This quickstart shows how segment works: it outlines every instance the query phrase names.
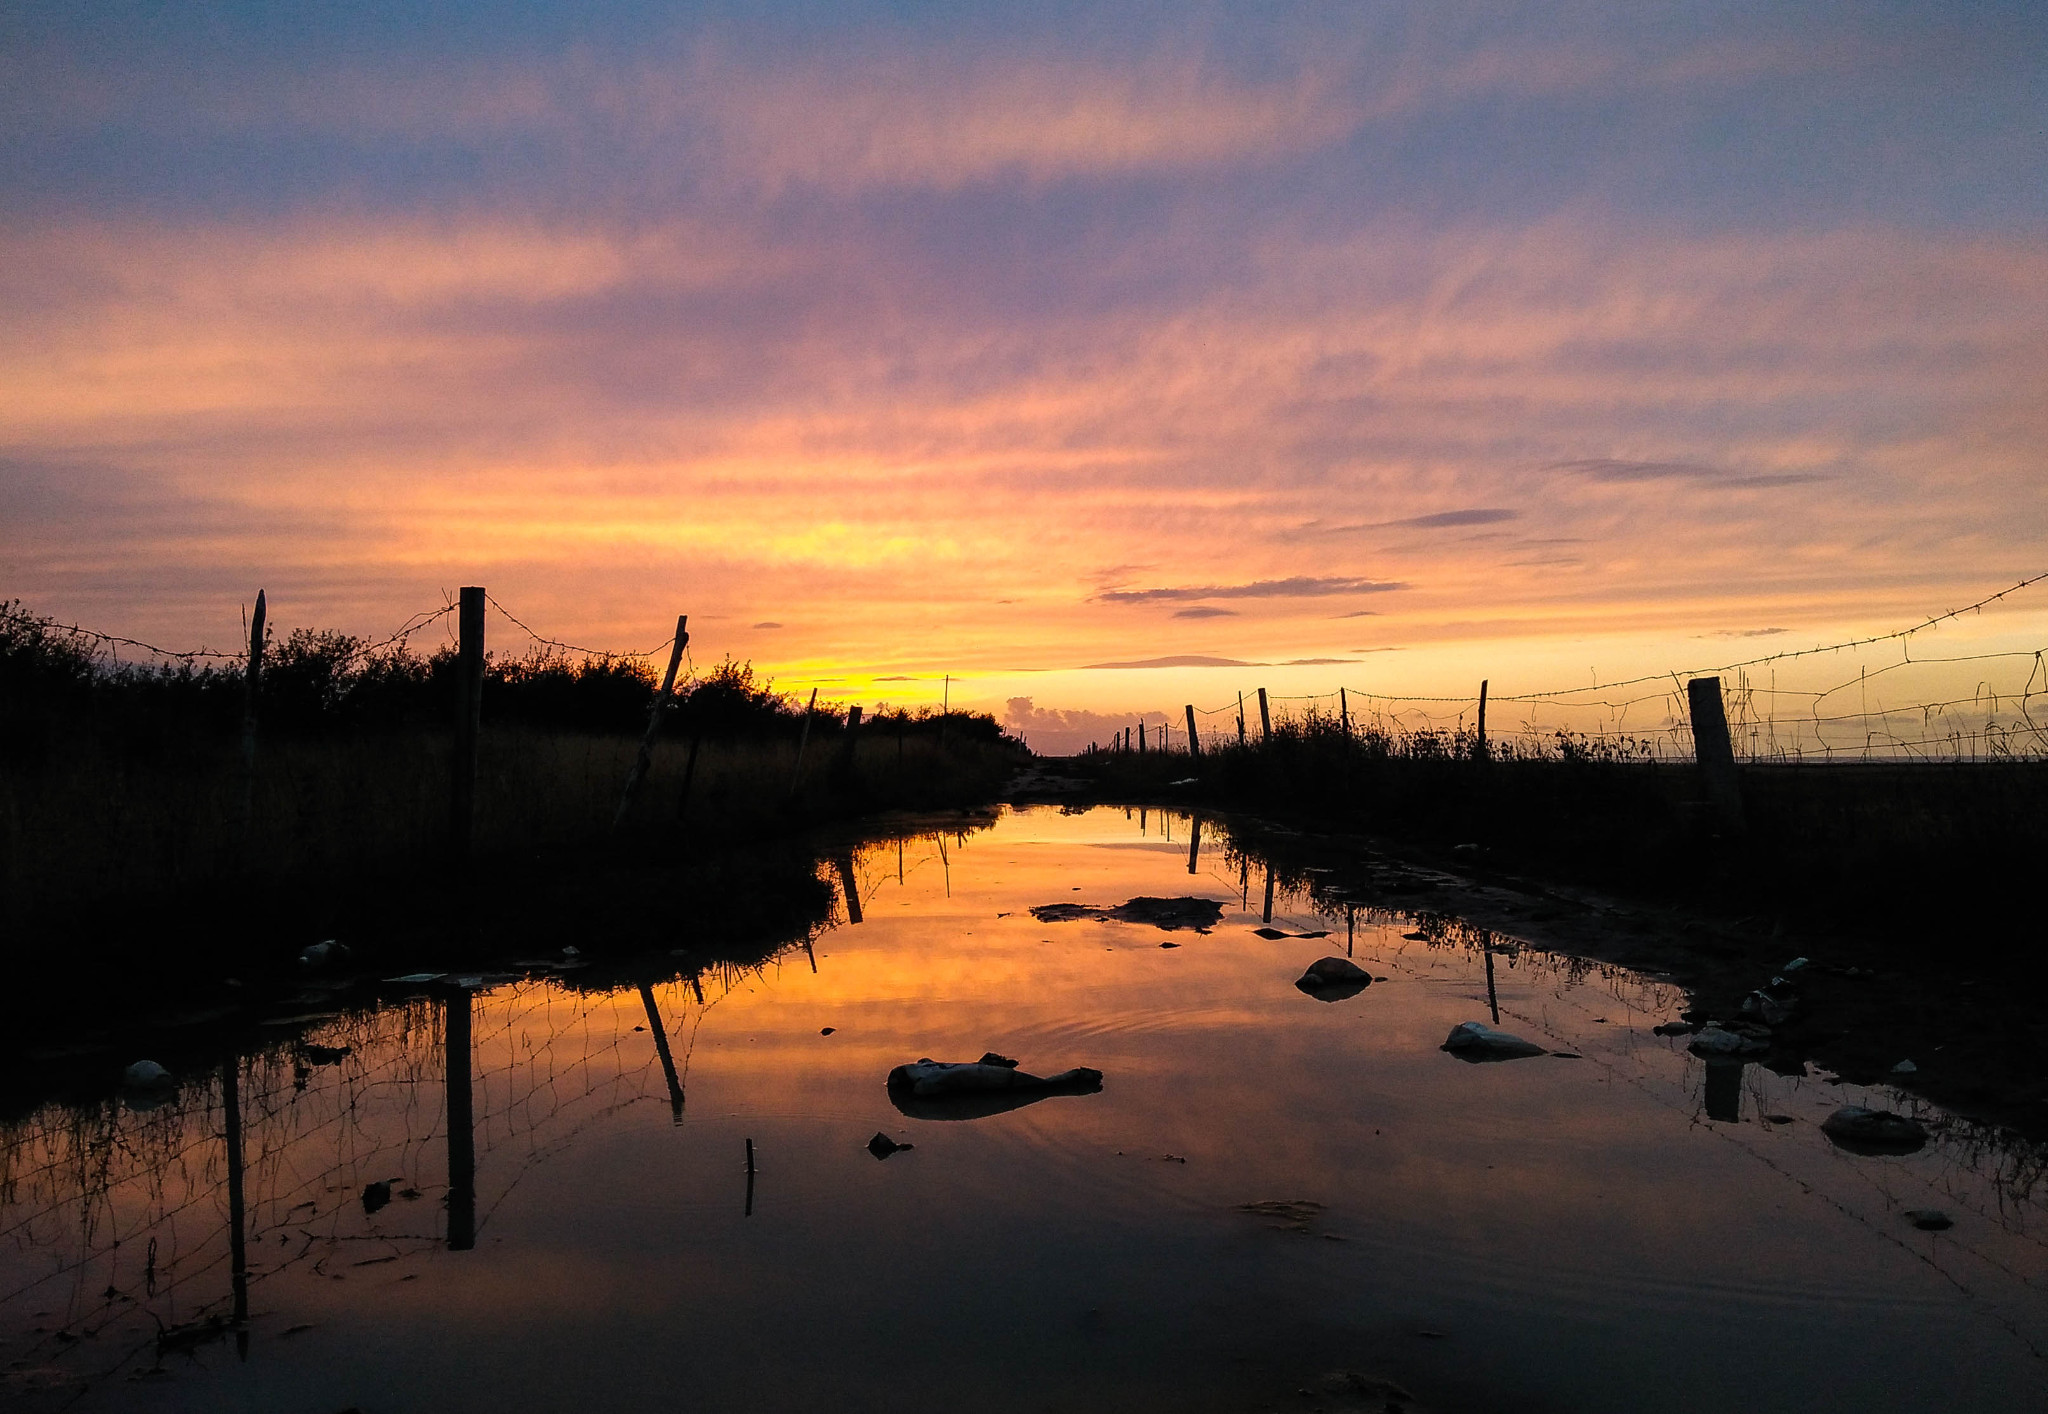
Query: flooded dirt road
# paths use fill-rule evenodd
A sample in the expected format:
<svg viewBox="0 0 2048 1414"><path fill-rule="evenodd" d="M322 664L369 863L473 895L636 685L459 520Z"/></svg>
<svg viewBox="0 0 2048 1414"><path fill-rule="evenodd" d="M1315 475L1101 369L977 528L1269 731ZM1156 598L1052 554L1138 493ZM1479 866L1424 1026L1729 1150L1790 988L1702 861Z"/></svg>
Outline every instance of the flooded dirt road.
<svg viewBox="0 0 2048 1414"><path fill-rule="evenodd" d="M2039 1154L1896 1093L1690 1054L1690 1035L1657 1035L1688 1003L1666 980L1522 946L1512 937L1277 888L1268 918L1262 862L1190 839L1189 818L1101 808L1015 810L985 831L865 844L821 865L842 891L837 917L756 969L697 965L687 953L626 977L577 963L605 940L563 936L568 957L508 959L504 970L384 983L381 1000L275 1018L274 1041L95 1103L43 1104L0 1129L0 1401L26 1410L503 1411L572 1409L1415 1410L2038 1409L2048 1373L2048 1195ZM920 1058L969 1062L992 1050L1035 1073L1098 1068L1102 1086L938 1102L885 1089L891 1068ZM1929 1139L1910 1154L1851 1153L1823 1136L1820 1123L1850 1103L1917 1114ZM1439 1048L1466 1021L1518 1035L1544 1053L1479 1065ZM1296 986L1325 957L1349 958L1370 985ZM1181 896L1214 902L1210 911L1118 907Z"/></svg>

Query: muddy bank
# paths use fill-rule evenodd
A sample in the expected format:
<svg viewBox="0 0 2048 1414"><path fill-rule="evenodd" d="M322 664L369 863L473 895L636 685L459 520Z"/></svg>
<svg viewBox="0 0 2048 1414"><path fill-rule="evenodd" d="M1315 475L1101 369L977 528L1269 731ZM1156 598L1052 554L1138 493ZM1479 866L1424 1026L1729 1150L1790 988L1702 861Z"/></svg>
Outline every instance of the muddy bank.
<svg viewBox="0 0 2048 1414"><path fill-rule="evenodd" d="M1276 886L1306 889L1319 907L1341 915L1346 906L1397 910L1415 918L1418 932L1440 945L1511 950L1518 943L1669 978L1693 995L1692 1019L1758 1020L1743 1002L1802 956L1797 1009L1769 1026L1771 1049L1764 1062L1913 1091L1965 1117L2008 1128L2032 1140L2048 1139L2048 1020L2031 988L2014 983L2029 941L2015 934L1986 934L1960 928L1814 926L1767 914L1728 916L1535 877L1502 866L1481 849L1439 853L1357 833L1306 830L1258 817L1232 816L1204 821L1213 838L1243 858L1255 904L1269 863Z"/></svg>

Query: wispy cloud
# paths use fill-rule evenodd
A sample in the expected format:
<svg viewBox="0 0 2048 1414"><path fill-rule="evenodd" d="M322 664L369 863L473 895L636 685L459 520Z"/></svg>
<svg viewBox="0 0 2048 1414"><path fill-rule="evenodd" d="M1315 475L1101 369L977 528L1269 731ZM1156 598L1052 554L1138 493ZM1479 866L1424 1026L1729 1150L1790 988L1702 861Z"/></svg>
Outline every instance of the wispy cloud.
<svg viewBox="0 0 2048 1414"><path fill-rule="evenodd" d="M1389 592L1411 587L1401 582L1331 577L1293 577L1285 579L1254 581L1242 584L1175 587L1107 591L1095 597L1103 601L1117 603L1139 603L1219 599L1277 599L1322 597Z"/></svg>
<svg viewBox="0 0 2048 1414"><path fill-rule="evenodd" d="M1810 472L1743 474L1707 464L1673 461L1632 461L1601 458L1552 463L1548 469L1578 474L1599 482L1622 483L1672 481L1713 483L1718 486L1737 488L1765 488L1806 484L1830 479L1827 474Z"/></svg>
<svg viewBox="0 0 2048 1414"><path fill-rule="evenodd" d="M1402 519L1334 525L1311 522L1299 528L1306 534L1337 535L1380 530L1454 528L1495 524L1521 519L1522 512L1504 508L1471 508L1428 514Z"/></svg>
<svg viewBox="0 0 2048 1414"><path fill-rule="evenodd" d="M1198 620L1240 616L1239 611L1210 606L1196 606L1176 611L1171 617L1178 619Z"/></svg>

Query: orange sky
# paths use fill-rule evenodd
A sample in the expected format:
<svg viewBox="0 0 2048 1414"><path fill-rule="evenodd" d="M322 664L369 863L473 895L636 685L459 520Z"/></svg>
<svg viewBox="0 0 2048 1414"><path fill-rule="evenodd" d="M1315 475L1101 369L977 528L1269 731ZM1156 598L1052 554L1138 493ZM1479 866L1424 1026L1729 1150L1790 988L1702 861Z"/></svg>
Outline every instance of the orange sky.
<svg viewBox="0 0 2048 1414"><path fill-rule="evenodd" d="M2042 217L2039 14L1846 22L1790 8L1769 22L1629 20L1600 6L1492 21L1280 11L1260 23L904 17L886 10L760 24L715 11L574 28L515 8L408 28L382 10L336 32L226 12L209 33L71 30L61 11L12 21L0 203L0 591L46 613L179 646L228 644L259 584L277 621L380 633L461 583L481 583L530 623L575 643L644 648L689 611L698 663L728 652L845 700L952 700L1119 713L1217 704L1239 689L1523 690L1702 665L1910 622L2045 568L2042 457L2048 431L2048 233ZM2048 593L1974 625L1971 645L2041 646ZM1257 668L1091 669L1192 654Z"/></svg>

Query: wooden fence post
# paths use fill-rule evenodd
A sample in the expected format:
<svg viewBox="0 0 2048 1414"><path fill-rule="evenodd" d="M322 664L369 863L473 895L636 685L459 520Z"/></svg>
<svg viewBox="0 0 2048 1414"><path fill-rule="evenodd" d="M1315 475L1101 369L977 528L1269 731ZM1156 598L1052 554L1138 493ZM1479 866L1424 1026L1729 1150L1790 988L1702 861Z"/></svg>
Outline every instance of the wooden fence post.
<svg viewBox="0 0 2048 1414"><path fill-rule="evenodd" d="M611 826L615 832L624 819L636 792L651 767L652 752L688 639L686 628L687 616L679 614L670 658L662 681L651 708L650 719L626 782Z"/></svg>
<svg viewBox="0 0 2048 1414"><path fill-rule="evenodd" d="M1143 755L1146 751L1146 729L1145 724L1141 718L1137 725L1138 754Z"/></svg>
<svg viewBox="0 0 2048 1414"><path fill-rule="evenodd" d="M457 701L451 787L451 853L457 862L467 862L473 848L481 706L485 660L484 649L486 593L483 587L463 587L460 591L458 615Z"/></svg>
<svg viewBox="0 0 2048 1414"><path fill-rule="evenodd" d="M1243 695L1240 690L1237 695L1238 705L1236 720L1238 742L1241 747L1246 745L1247 739L1246 721Z"/></svg>
<svg viewBox="0 0 2048 1414"><path fill-rule="evenodd" d="M818 689L814 687L806 709L790 786L786 799L793 800L799 784L802 765L816 703Z"/></svg>
<svg viewBox="0 0 2048 1414"><path fill-rule="evenodd" d="M1191 704L1187 704L1185 708L1191 761L1200 759L1200 747L1195 710Z"/></svg>
<svg viewBox="0 0 2048 1414"><path fill-rule="evenodd" d="M1739 834L1743 827L1743 812L1740 785L1718 676L1689 679L1687 689L1696 759L1708 797L1726 831Z"/></svg>
<svg viewBox="0 0 2048 1414"><path fill-rule="evenodd" d="M1479 759L1486 759L1489 752L1486 729L1486 711L1488 691L1488 680L1482 680L1478 700L1475 743L1475 756Z"/></svg>
<svg viewBox="0 0 2048 1414"><path fill-rule="evenodd" d="M858 732L863 719L863 707L854 704L848 711L845 740L836 773L842 785L850 784L854 778Z"/></svg>
<svg viewBox="0 0 2048 1414"><path fill-rule="evenodd" d="M1341 686L1339 691L1340 703L1340 721L1343 734L1348 742L1351 735L1350 719L1348 712L1348 699L1346 689Z"/></svg>
<svg viewBox="0 0 2048 1414"><path fill-rule="evenodd" d="M259 687L265 638L266 604L265 591L259 589L250 621L250 637L245 671L242 743L242 774L241 831L245 845L252 827L257 725L257 695Z"/></svg>
<svg viewBox="0 0 2048 1414"><path fill-rule="evenodd" d="M1271 731L1271 723L1267 691L1264 687L1260 687L1257 692L1262 728L1262 745L1270 741Z"/></svg>

